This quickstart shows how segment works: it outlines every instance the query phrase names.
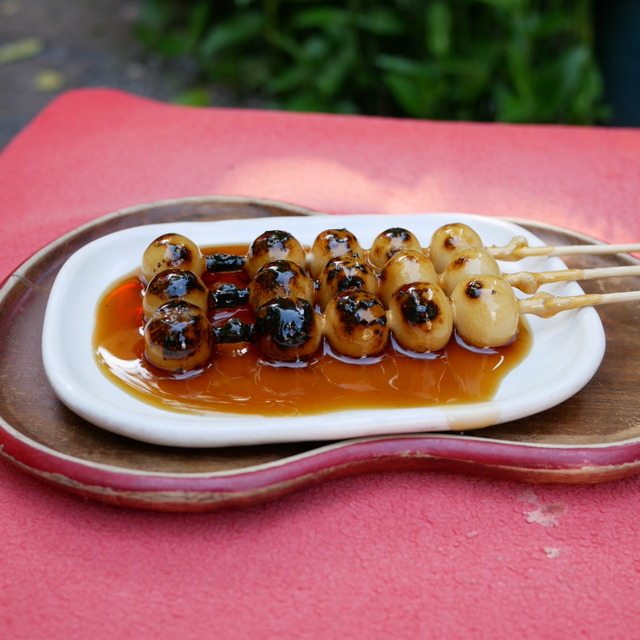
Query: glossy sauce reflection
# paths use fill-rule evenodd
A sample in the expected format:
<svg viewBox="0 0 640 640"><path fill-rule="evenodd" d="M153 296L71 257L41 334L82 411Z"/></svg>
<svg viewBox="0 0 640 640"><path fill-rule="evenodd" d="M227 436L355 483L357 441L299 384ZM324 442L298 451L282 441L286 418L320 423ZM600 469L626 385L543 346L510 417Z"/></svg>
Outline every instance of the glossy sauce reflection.
<svg viewBox="0 0 640 640"><path fill-rule="evenodd" d="M233 413L284 416L325 413L338 410L369 408L402 408L487 401L493 397L504 376L524 358L531 346L531 334L525 321L521 323L518 338L510 345L497 350L473 351L461 345L453 338L442 352L420 356L403 354L391 344L381 356L355 361L332 354L326 345L308 362L285 365L265 361L252 344L216 345L211 363L206 369L182 374L171 374L155 368L144 360L143 318L141 306L143 285L135 275L115 284L103 297L97 311L94 347L99 364L112 381L142 401L170 410L192 412L220 411ZM253 314L247 306L216 312L213 322L218 325L235 316L250 322ZM245 282L241 274L225 274L209 281L231 281L242 286ZM247 247L223 247L222 252L243 254Z"/></svg>

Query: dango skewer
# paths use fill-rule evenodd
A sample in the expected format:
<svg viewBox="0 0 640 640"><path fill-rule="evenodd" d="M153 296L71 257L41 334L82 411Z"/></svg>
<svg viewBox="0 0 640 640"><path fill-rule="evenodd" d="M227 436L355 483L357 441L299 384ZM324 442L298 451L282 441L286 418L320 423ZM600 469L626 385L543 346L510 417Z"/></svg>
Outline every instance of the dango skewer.
<svg viewBox="0 0 640 640"><path fill-rule="evenodd" d="M502 273L498 262L484 249L468 248L456 253L442 274L437 274L430 259L423 252L416 250L406 250L395 253L377 275L368 263L356 256L348 255L331 259L325 266L316 282L315 299L323 310L336 293L352 289L363 289L377 294L387 309L392 295L400 286L413 282L430 282L438 285L450 296L458 282L469 275L478 274L500 275L511 285L528 294L534 294L542 285L559 282L640 275L640 266L632 266L584 269L572 269L544 272ZM214 285L212 292L214 304L218 308L238 306L249 301L249 289L238 288L233 285ZM250 283L248 287L258 287L263 290L264 302L269 297L272 285L259 270L261 283ZM305 284L306 294L295 293L309 300L313 299L311 292L312 284L309 279ZM281 295L295 295L290 291L284 291ZM292 279L292 275L287 275L286 279ZM292 266L296 271L301 268Z"/></svg>
<svg viewBox="0 0 640 640"><path fill-rule="evenodd" d="M534 294L542 285L561 282L587 280L612 277L623 277L640 275L640 265L584 269L568 269L544 272L527 272L503 273L497 261L486 249L472 247L456 252L440 276L439 282L445 292L450 296L458 282L467 276L475 274L482 274L501 275L509 284L527 294Z"/></svg>
<svg viewBox="0 0 640 640"><path fill-rule="evenodd" d="M376 297L361 290L348 292L330 303L324 314L317 314L313 305L314 283L308 274L296 263L278 259L261 267L253 276L246 291L241 291L243 298L254 309L255 323L251 326L234 319L219 327L210 327L208 342L255 342L263 354L274 359L287 361L302 359L317 351L324 334L335 349L344 355L358 357L377 352L386 341L386 311ZM143 296L153 299L146 305L147 313L163 314L162 304L169 294L158 291L165 282L169 283L172 295L179 292L171 284L171 277L175 269L155 275ZM150 346L154 353L150 360L161 367L162 358L154 356L157 351L164 349L167 368L177 370L183 366L177 361L183 357L184 349L180 349L175 363L166 355L172 347L161 334L158 341L162 347ZM181 290L186 296L190 293L184 285ZM151 308L157 300L160 304L159 308ZM190 280L196 277L189 273Z"/></svg>
<svg viewBox="0 0 640 640"><path fill-rule="evenodd" d="M607 255L619 253L623 254L640 252L640 243L618 244L595 244L556 246L551 245L535 246L529 246L525 237L517 236L512 239L510 243L502 247L492 246L487 247L488 251L497 259L505 261L517 261L524 258L531 257L582 255Z"/></svg>
<svg viewBox="0 0 640 640"><path fill-rule="evenodd" d="M440 226L433 234L429 248L423 249L414 234L400 227L392 227L378 234L368 250L363 249L354 234L344 229L329 229L318 234L310 250L306 253L300 242L288 232L277 230L266 231L254 240L245 256L219 253L203 254L196 244L179 234L166 234L153 241L145 251L143 258L143 275L148 281L160 270L171 268L189 269L201 277L205 272L211 273L243 270L251 278L263 264L277 260L285 259L306 268L314 279L319 277L325 265L331 260L338 257L354 256L379 270L397 253L410 250L424 253L430 258L437 273L443 273L455 255L464 249L482 249L496 260L514 261L533 256L578 255L592 255L618 253L630 253L640 251L640 244L550 246L530 247L524 236L515 236L506 246L484 246L482 240L475 230L463 223L452 223Z"/></svg>
<svg viewBox="0 0 640 640"><path fill-rule="evenodd" d="M588 306L640 300L639 291L561 297L542 292L522 300L516 298L513 288L503 277L494 275L474 275L460 282L449 299L438 286L427 283L410 283L399 288L392 296L388 311L374 294L360 290L341 292L331 300L323 314L316 312L310 302L301 298L275 298L257 308L254 326L236 321L219 328L207 327L206 314L193 304L182 301L172 301L163 305L153 313L145 328L148 358L157 366L174 370L191 368L202 364L210 357L212 342L256 342L264 355L286 361L304 359L317 351L323 336L337 352L353 357L370 356L380 352L386 345L390 335L406 350L422 353L441 349L448 343L454 328L462 340L477 348L497 348L510 343L517 334L520 315L527 314L547 318L564 311Z"/></svg>
<svg viewBox="0 0 640 640"><path fill-rule="evenodd" d="M467 276L475 274L501 275L508 283L528 294L534 293L543 285L548 283L609 277L640 275L640 266L631 266L585 269L572 269L544 272L501 273L500 266L485 248L470 247L456 252L441 274L437 274L431 260L418 249L402 250L393 254L378 275L368 262L346 251L343 256L330 259L321 272L315 287L311 278L297 262L286 260L276 260L258 269L252 278L247 289L241 289L229 284L215 284L210 294L214 307L232 307L249 302L255 309L273 297L300 297L312 302L315 297L323 309L337 293L352 289L363 289L377 294L387 308L391 296L401 285L412 282L431 282L439 284L447 295L451 295L457 283ZM146 316L166 300L181 297L207 310L207 290L201 279L191 271L170 267L155 274L147 288L143 303ZM181 264L197 269L197 254L195 246L187 247L185 238L179 237L182 244L176 249L174 240L168 252L172 260L167 264L175 264L178 255ZM283 240L290 243L291 237L283 237L279 231L274 241L273 237L266 244L277 247L278 252L283 251ZM340 243L353 249L353 241L344 230L337 230L349 239ZM335 244L333 231L321 235ZM384 237L396 237L401 230L393 230ZM163 236L159 245L165 249L168 236ZM161 261L154 257L154 265Z"/></svg>

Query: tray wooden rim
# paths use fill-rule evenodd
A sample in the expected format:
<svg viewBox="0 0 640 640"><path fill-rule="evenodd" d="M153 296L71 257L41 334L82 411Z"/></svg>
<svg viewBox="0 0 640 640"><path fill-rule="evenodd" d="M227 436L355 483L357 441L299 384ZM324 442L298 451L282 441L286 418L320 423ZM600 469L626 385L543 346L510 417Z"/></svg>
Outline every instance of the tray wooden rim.
<svg viewBox="0 0 640 640"><path fill-rule="evenodd" d="M21 469L49 483L77 494L111 504L168 511L199 511L241 506L263 502L330 479L374 471L419 469L461 472L532 482L589 483L620 479L637 473L640 469L640 438L593 444L550 444L499 440L468 435L440 434L371 437L325 444L281 459L236 469L189 472L152 471L121 467L72 456L37 442L14 427L4 416L0 414L0 455ZM211 196L195 196L133 206L110 214L70 231L37 252L9 275L0 289L0 310L8 305L14 287L29 281L29 273L52 251L60 250L87 234L98 233L115 221L124 221L141 212L187 205L252 206L263 207L274 215L327 215L294 205L254 198ZM559 229L553 225L511 217L503 218L532 229ZM593 238L570 231L584 243L598 243ZM552 460L540 453L553 451Z"/></svg>

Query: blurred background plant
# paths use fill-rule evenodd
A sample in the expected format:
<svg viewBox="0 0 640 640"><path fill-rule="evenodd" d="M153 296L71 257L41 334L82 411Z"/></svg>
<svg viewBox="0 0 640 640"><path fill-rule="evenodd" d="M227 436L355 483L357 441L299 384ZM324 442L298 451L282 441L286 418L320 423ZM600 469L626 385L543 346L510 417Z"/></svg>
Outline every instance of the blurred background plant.
<svg viewBox="0 0 640 640"><path fill-rule="evenodd" d="M287 110L398 116L434 119L530 123L598 124L606 122L609 112L603 93L601 74L594 55L593 11L590 0L217 0L143 0L136 35L148 50L169 57L186 57L196 64L198 83L177 101L202 106L210 102L209 86L222 85L233 90L238 100L253 100L257 106Z"/></svg>

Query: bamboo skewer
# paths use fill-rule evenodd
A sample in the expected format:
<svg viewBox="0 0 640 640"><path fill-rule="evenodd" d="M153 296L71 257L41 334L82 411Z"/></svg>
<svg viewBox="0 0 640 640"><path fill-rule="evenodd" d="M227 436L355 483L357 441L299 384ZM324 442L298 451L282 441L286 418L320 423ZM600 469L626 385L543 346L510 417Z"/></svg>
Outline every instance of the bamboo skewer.
<svg viewBox="0 0 640 640"><path fill-rule="evenodd" d="M536 292L541 285L553 283L571 281L579 281L603 278L616 277L635 276L640 275L640 265L636 266L606 267L601 268L579 269L570 269L546 272L523 272L504 274L502 275L511 285L528 294L532 294Z"/></svg>
<svg viewBox="0 0 640 640"><path fill-rule="evenodd" d="M531 247L523 236L516 236L506 245L502 247L492 246L484 248L496 259L506 261L516 261L527 257L550 256L587 255L605 255L617 253L633 253L640 252L640 244L608 244L553 246L549 245Z"/></svg>
<svg viewBox="0 0 640 640"><path fill-rule="evenodd" d="M598 294L588 294L572 296L554 296L545 292L540 292L526 299L519 299L518 304L520 314L530 314L544 318L548 318L561 312L574 309L617 303L640 301L640 291L627 291Z"/></svg>

